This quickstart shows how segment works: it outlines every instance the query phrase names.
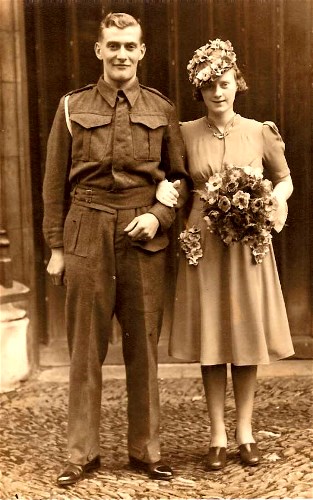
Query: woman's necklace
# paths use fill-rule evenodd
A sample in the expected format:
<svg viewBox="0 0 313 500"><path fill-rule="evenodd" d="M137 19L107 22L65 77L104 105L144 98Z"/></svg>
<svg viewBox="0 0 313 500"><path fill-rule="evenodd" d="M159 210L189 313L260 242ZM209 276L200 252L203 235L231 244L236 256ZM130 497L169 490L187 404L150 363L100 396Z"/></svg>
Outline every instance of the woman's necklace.
<svg viewBox="0 0 313 500"><path fill-rule="evenodd" d="M219 139L224 139L228 134L229 136L230 131L234 124L235 118L237 114L236 115L236 112L231 121L226 124L225 129L223 133L219 131L217 126L213 124L213 125L210 123L208 118L206 115L206 119L208 128L212 130L213 136ZM219 132L214 132L213 129L214 126L218 131ZM230 123L229 125L228 127L228 123ZM227 126L227 130L226 128Z"/></svg>

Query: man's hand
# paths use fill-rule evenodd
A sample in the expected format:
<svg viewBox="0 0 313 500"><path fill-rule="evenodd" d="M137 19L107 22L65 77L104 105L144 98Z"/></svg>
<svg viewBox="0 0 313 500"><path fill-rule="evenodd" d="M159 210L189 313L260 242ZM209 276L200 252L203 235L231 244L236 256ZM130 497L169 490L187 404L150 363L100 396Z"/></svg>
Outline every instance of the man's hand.
<svg viewBox="0 0 313 500"><path fill-rule="evenodd" d="M65 267L64 258L64 252L63 248L55 248L51 250L51 257L47 267L47 271L51 278L54 285L59 285L57 286L63 285L63 276Z"/></svg>
<svg viewBox="0 0 313 500"><path fill-rule="evenodd" d="M177 204L177 200L179 196L178 190L174 189L180 185L180 180L176 180L174 183L170 182L166 179L158 183L156 193L156 197L158 201L167 206L172 208L173 207Z"/></svg>
<svg viewBox="0 0 313 500"><path fill-rule="evenodd" d="M134 218L128 225L124 230L132 240L137 241L148 241L154 238L159 226L159 221L156 216L150 213L146 213L141 215Z"/></svg>

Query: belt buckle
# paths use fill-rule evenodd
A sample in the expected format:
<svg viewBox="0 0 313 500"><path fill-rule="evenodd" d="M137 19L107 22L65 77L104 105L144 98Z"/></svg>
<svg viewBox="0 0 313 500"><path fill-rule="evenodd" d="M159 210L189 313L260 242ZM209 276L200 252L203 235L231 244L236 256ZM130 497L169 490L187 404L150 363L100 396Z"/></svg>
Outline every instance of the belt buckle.
<svg viewBox="0 0 313 500"><path fill-rule="evenodd" d="M91 203L92 201L92 193L93 193L92 189L85 189L85 193L86 197L85 200L87 203Z"/></svg>

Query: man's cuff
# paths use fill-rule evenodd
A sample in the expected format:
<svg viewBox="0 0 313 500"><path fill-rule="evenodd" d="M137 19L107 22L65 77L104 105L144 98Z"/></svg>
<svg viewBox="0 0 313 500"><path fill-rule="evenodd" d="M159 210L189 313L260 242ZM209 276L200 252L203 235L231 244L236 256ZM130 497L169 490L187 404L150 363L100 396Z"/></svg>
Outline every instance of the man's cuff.
<svg viewBox="0 0 313 500"><path fill-rule="evenodd" d="M44 229L44 237L46 242L50 249L51 248L57 248L62 247L64 246L63 239L63 228L61 229L53 229L55 230L49 229L51 230Z"/></svg>
<svg viewBox="0 0 313 500"><path fill-rule="evenodd" d="M160 225L161 228L163 232L169 229L174 221L175 219L176 213L175 208L171 208L166 206L159 202L157 202L149 211L148 213L150 213L156 216L159 221Z"/></svg>

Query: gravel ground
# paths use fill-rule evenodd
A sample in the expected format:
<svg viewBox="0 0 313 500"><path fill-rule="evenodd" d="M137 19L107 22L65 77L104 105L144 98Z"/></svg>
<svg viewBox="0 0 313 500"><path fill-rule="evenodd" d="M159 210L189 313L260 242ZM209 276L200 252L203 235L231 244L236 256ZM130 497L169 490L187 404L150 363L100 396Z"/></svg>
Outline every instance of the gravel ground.
<svg viewBox="0 0 313 500"><path fill-rule="evenodd" d="M17 390L1 395L1 409L2 443L0 454L0 500L64 500L73 499L116 500L209 499L258 499L313 498L313 463L311 455L312 425L312 377L303 376L259 379L256 397L254 417L255 435L263 455L262 463L256 468L243 467L240 463L234 436L235 409L231 384L228 384L226 415L229 437L227 465L223 471L207 472L205 462L209 439L209 427L201 379L165 379L160 381L162 408L162 429L163 457L175 469L175 478L170 482L150 480L145 476L131 471L128 466L126 442L126 399L125 382L121 380L109 380L104 383L101 427L102 445L102 468L73 487L63 488L56 486L55 480L62 467L65 455L68 384L62 383L39 382L33 379L23 383Z"/></svg>

